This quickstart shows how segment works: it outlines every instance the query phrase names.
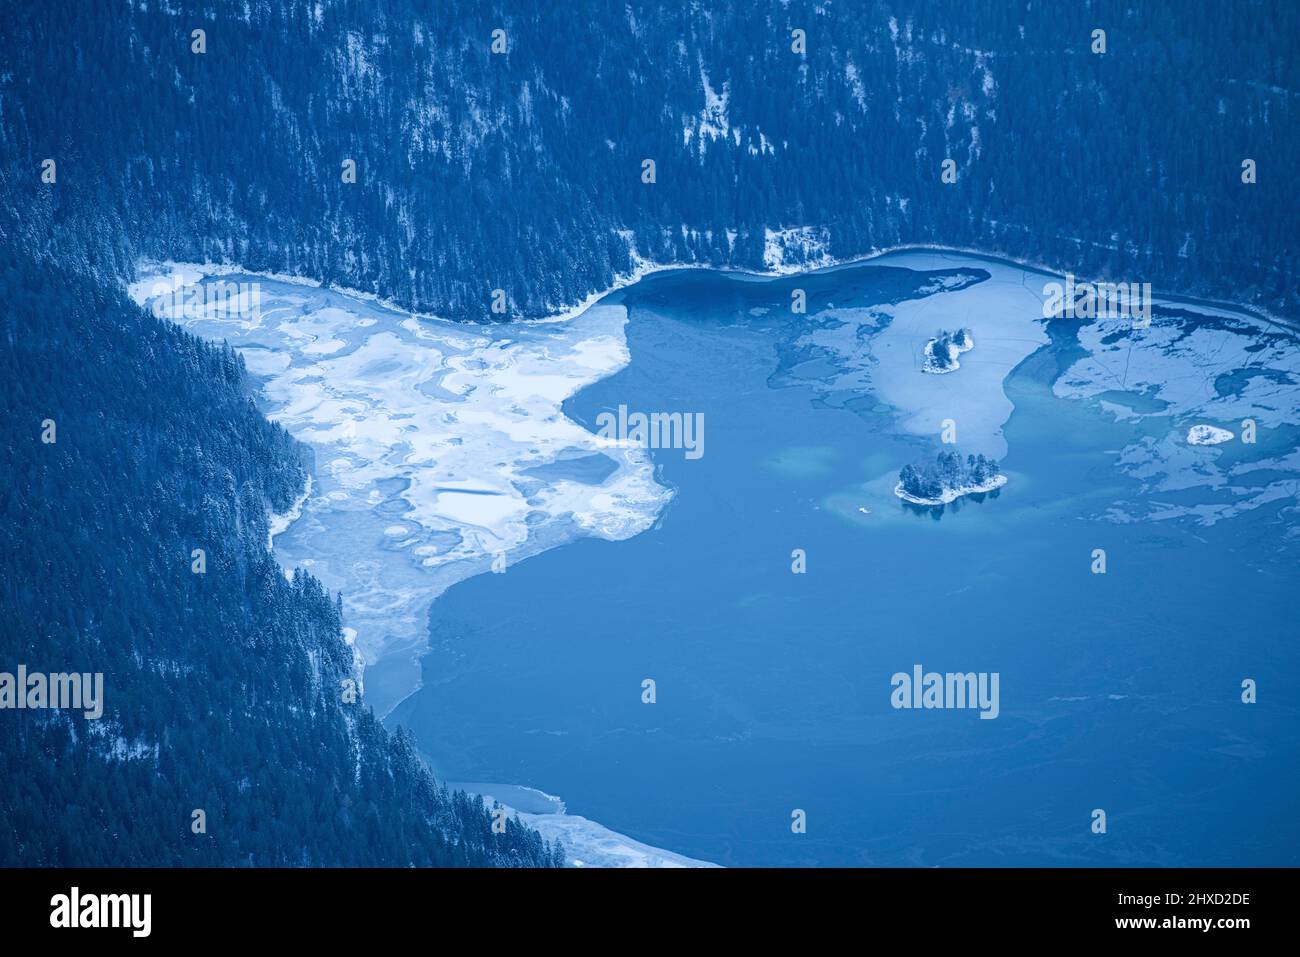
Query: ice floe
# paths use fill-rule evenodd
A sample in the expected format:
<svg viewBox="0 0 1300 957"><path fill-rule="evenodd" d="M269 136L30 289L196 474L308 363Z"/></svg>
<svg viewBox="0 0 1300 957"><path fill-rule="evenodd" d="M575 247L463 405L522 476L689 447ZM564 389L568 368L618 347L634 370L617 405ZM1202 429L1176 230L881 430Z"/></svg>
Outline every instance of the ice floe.
<svg viewBox="0 0 1300 957"><path fill-rule="evenodd" d="M1235 437L1233 432L1206 424L1198 424L1193 426L1188 430L1187 443L1193 445L1218 445L1230 441Z"/></svg>

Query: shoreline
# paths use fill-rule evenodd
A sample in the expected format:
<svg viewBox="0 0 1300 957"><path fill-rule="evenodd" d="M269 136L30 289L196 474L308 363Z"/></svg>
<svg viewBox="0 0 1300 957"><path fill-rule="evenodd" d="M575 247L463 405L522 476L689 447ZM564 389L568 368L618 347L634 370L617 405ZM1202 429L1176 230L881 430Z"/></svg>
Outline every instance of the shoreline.
<svg viewBox="0 0 1300 957"><path fill-rule="evenodd" d="M533 324L562 323L575 318L607 297L656 274L675 271L702 270L757 279L777 279L797 275L816 275L869 264L875 260L911 253L947 254L994 263L1057 279L1065 279L1065 274L1048 265L975 248L919 243L877 248L853 257L781 266L767 270L738 266L715 266L703 263L661 263L645 259L633 253L634 266L629 272L617 274L609 287L590 293L574 303L555 307L554 311L536 317L518 317L499 322L451 318L433 313L412 310L391 299L350 287L328 284L318 279L263 270L250 270L233 263L203 263L143 257L135 261L136 278L125 284L129 296L139 301L132 291L141 281L142 267L192 267L214 276L235 274L333 291L345 296L374 304L415 319L429 319L469 326L488 327L503 326L515 322ZM1300 318L1289 319L1253 304L1170 294L1153 295L1153 302L1194 305L1228 311L1300 334ZM1077 282L1103 282L1101 278L1075 275Z"/></svg>
<svg viewBox="0 0 1300 957"><path fill-rule="evenodd" d="M445 787L478 796L490 809L495 802L552 842L561 841L565 848L567 866L571 868L720 868L718 864L684 855L642 842L580 815L569 815L563 799L530 786L473 782L447 782Z"/></svg>
<svg viewBox="0 0 1300 957"><path fill-rule="evenodd" d="M912 253L950 254L1016 268L1055 279L1064 279L1066 274L1048 265L975 248L914 243L888 247L880 247L856 256L800 265L786 265L768 270L736 266L715 266L697 263L661 263L639 259L632 272L616 276L614 283L604 291L590 294L577 304L539 318L514 320L524 322L561 322L579 314L602 299L648 277L662 272L698 270L763 279L777 279L797 275L812 275L832 272L869 264L875 260ZM1300 333L1300 319L1285 318L1259 306L1226 300L1217 300L1171 294L1153 295L1153 302L1189 304L1238 313L1252 319ZM1102 278L1074 275L1077 282L1103 282Z"/></svg>
<svg viewBox="0 0 1300 957"><path fill-rule="evenodd" d="M303 508L314 488L314 474L309 470L306 475L303 491L297 496L286 511L278 513L268 509L268 530L267 547L269 551L274 551L274 538L288 529L301 516Z"/></svg>

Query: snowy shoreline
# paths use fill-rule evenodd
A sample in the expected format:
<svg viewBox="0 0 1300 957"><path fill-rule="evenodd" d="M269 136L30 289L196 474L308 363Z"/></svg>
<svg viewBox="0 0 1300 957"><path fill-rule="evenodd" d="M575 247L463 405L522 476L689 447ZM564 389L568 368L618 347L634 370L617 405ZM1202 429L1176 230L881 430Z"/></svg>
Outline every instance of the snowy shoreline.
<svg viewBox="0 0 1300 957"><path fill-rule="evenodd" d="M1012 257L972 247L956 247L937 244L913 243L874 249L859 255L839 259L827 257L815 262L782 264L766 270L742 267L719 267L698 263L657 263L634 256L636 264L630 272L621 275L604 291L591 293L576 305L561 308L554 314L525 322L562 321L575 315L606 296L656 273L679 270L708 270L722 274L767 279L803 274L812 275L866 265L875 260L903 254L922 253L949 254L967 259L977 259L1000 265L1018 268L1054 279L1064 279L1067 273L1040 262ZM1300 322L1282 317L1256 305L1232 301L1173 295L1156 295L1152 301L1157 304L1183 304L1230 311L1256 320L1300 332ZM1086 277L1075 273L1076 282L1102 282L1104 277Z"/></svg>
<svg viewBox="0 0 1300 957"><path fill-rule="evenodd" d="M273 550L275 537L287 530L292 523L301 517L303 507L309 498L313 488L313 476L308 472L302 493L298 496L285 512L278 513L268 509L268 531L267 546L268 550Z"/></svg>
<svg viewBox="0 0 1300 957"><path fill-rule="evenodd" d="M948 254L1018 268L1056 279L1063 279L1065 274L1045 264L975 248L915 243L874 249L856 256L842 258L824 257L819 260L778 265L766 270L742 267L719 267L704 263L658 263L633 253L634 267L626 273L616 274L613 282L602 290L592 292L576 302L556 306L555 311L539 317L521 317L512 321L532 324L559 323L575 318L606 297L657 273L683 270L705 270L723 274L769 279L805 274L810 275L866 265L875 260L901 254L922 253ZM432 313L411 310L397 302L366 291L326 283L317 279L265 270L250 270L233 263L196 263L142 258L136 263L137 279L126 286L130 294L139 303L143 284L138 275L149 268L188 266L199 269L212 276L243 275L313 288L325 289L415 318L454 322L472 326L490 326L503 324L452 319ZM1253 304L1175 295L1157 295L1152 302L1159 304L1184 304L1231 311L1258 321L1300 332L1300 322L1282 317ZM1086 277L1076 274L1076 282L1101 282L1103 277Z"/></svg>
<svg viewBox="0 0 1300 957"><path fill-rule="evenodd" d="M639 842L580 815L569 815L563 799L531 787L516 785L469 782L451 782L447 787L479 796L490 809L496 802L511 815L517 815L522 823L534 828L549 842L563 842L569 867L634 868L715 868L721 865L689 857Z"/></svg>

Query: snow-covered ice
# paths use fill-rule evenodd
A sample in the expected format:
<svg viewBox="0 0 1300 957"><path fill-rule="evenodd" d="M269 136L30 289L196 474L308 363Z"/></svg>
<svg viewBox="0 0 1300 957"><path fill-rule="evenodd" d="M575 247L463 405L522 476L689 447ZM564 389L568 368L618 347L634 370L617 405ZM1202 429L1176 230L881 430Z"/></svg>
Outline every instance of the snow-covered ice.
<svg viewBox="0 0 1300 957"><path fill-rule="evenodd" d="M512 785L456 782L449 787L480 795L488 806L499 803L511 817L518 815L520 821L534 828L549 842L562 841L570 867L662 868L713 867L717 865L647 845L579 815L569 815L562 799L533 788Z"/></svg>
<svg viewBox="0 0 1300 957"><path fill-rule="evenodd" d="M328 587L344 593L345 614L367 665L405 650L413 657L425 647L428 605L446 588L502 559L508 565L581 535L619 540L649 529L672 493L654 480L650 456L642 447L612 447L561 413L561 403L584 386L619 371L628 361L623 306L601 304L562 321L541 324L473 325L418 317L337 292L203 265L163 264L144 271L129 291L140 304L161 303L161 312L205 339L230 341L262 384L266 415L315 450L316 466L311 497L290 511L301 514L290 526L285 515L271 517L275 551L286 567L305 566ZM175 308L176 290L217 275L259 282L258 309L243 313ZM604 454L613 470L594 485L535 468L581 454Z"/></svg>
<svg viewBox="0 0 1300 957"><path fill-rule="evenodd" d="M920 250L885 254L870 260L870 265L901 267L923 271L981 269L990 277L981 281L961 274L934 277L920 297L889 305L831 308L816 315L817 321L794 345L827 359L835 369L833 376L821 375L809 385L825 393L870 394L894 410L900 430L938 441L945 419L954 421L957 447L964 453L980 453L1001 461L1008 450L1002 431L1014 408L1003 389L1003 381L1019 363L1048 341L1042 320L1042 281L1021 267L936 251ZM966 353L959 375L925 376L926 348L939 329L956 325L969 330L980 349Z"/></svg>
<svg viewBox="0 0 1300 957"><path fill-rule="evenodd" d="M500 557L510 564L581 535L619 540L649 529L672 494L655 480L646 449L606 443L561 413L561 403L584 386L619 371L628 361L624 307L599 305L562 319L537 325L482 326L413 317L377 303L279 278L247 277L260 285L256 308L232 313L217 308L189 309L175 292L215 276L243 276L229 267L165 263L145 270L129 290L134 299L207 339L230 341L262 383L267 415L316 452L316 474L287 513L270 515L270 543L287 569L301 565L344 596L347 640L367 665L404 650L417 652L425 647L427 611L434 598L453 583L486 570ZM557 798L553 807L520 810L520 817L550 840L562 839L574 866L712 866L635 841L566 810ZM595 482L538 466L601 454L611 462ZM512 800L535 791L517 786L493 786Z"/></svg>
<svg viewBox="0 0 1300 957"><path fill-rule="evenodd" d="M1138 422L1149 430L1121 450L1116 461L1123 472L1142 482L1142 500L1116 504L1106 516L1117 522L1188 517L1207 525L1257 507L1295 497L1300 484L1295 452L1284 435L1300 424L1300 347L1295 333L1228 307L1156 298L1150 325L1142 328L1125 319L1099 319L1080 326L1079 341L1086 351L1053 385L1058 397L1093 401L1119 419ZM1236 425L1244 442L1229 444L1235 433L1205 421ZM1251 461L1241 462L1226 449L1249 449ZM1183 493L1174 501L1157 500L1152 493ZM1141 399L1135 402L1104 398L1127 394ZM1246 430L1254 430L1255 444L1246 444ZM1283 438L1270 444L1270 433Z"/></svg>

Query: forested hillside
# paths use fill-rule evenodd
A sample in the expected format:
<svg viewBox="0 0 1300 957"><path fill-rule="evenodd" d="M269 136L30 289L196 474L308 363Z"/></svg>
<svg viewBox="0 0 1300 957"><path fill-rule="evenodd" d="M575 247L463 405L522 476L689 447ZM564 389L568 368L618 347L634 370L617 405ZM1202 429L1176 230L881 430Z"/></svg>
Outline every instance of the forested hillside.
<svg viewBox="0 0 1300 957"><path fill-rule="evenodd" d="M0 711L0 865L552 865L563 853L511 819L499 835L481 801L437 787L405 733L388 734L361 700L346 704L342 682L356 676L336 604L314 579L298 571L289 582L268 550L266 510L287 508L307 477L298 446L283 430L260 417L249 394L241 358L147 315L113 287L0 246L0 386L5 414L0 457L0 671L103 672L105 713L96 721L66 710ZM206 569L195 574L192 550L204 549ZM195 833L195 811L203 811L204 833Z"/></svg>
<svg viewBox="0 0 1300 957"><path fill-rule="evenodd" d="M1225 297L1281 310L1296 305L1298 201L1286 165L1297 154L1300 81L1293 52L1300 7L1288 0L1217 2L1098 0L869 0L865 2L653 3L589 0L560 3L279 0L92 3L55 0L14 4L0 21L0 196L22 215L22 242L111 277L128 275L137 256L228 262L333 281L455 318L487 318L494 288L507 292L510 317L541 314L606 287L638 257L752 267L857 255L897 244L930 242L1025 257L1075 274L1154 282L1157 291ZM1257 184L1242 183L1242 160L1257 162ZM57 161L57 183L41 183L44 159ZM1106 30L1106 53L1091 52L1095 28ZM940 181L943 160L955 161L956 183ZM655 183L642 182L643 160L655 160ZM356 183L343 182L343 161L355 161Z"/></svg>
<svg viewBox="0 0 1300 957"><path fill-rule="evenodd" d="M537 317L603 289L642 260L766 268L847 258L903 243L941 243L1025 258L1076 274L1154 283L1156 291L1226 298L1285 312L1298 304L1297 196L1285 164L1297 156L1300 80L1293 52L1300 6L1287 0L1212 2L885 0L713 4L576 0L560 3L393 0L18 0L0 15L0 384L0 666L105 673L106 713L98 722L61 712L0 713L0 864L556 864L561 853L513 822L498 836L478 801L438 789L404 734L388 735L362 703L344 703L339 683L354 673L335 601L308 575L286 579L267 549L266 509L287 507L307 475L300 447L256 412L239 358L149 317L119 293L140 258L215 261L320 279L457 319ZM1257 183L1242 183L1242 160L1257 161ZM505 290L509 310L491 313L492 290ZM1093 29L1106 29L1106 53L1090 51ZM191 572L193 549L206 551L206 572ZM955 161L955 183L940 180L944 160ZM57 442L41 441L45 420L56 423ZM204 810L206 833L192 831L193 811Z"/></svg>

